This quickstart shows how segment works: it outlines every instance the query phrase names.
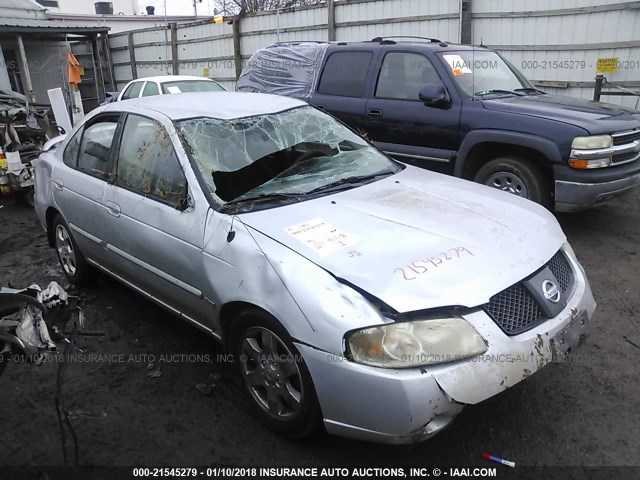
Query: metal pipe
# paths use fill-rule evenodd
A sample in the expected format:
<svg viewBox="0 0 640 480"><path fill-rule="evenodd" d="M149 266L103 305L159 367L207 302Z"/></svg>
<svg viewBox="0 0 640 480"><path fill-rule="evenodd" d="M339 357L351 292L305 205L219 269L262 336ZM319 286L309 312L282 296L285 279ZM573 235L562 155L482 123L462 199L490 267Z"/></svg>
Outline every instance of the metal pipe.
<svg viewBox="0 0 640 480"><path fill-rule="evenodd" d="M25 76L28 91L29 91L30 100L33 102L35 101L35 96L33 91L33 87L28 64L27 60L24 46L22 38L22 35L17 35L18 46L21 58L22 65Z"/></svg>

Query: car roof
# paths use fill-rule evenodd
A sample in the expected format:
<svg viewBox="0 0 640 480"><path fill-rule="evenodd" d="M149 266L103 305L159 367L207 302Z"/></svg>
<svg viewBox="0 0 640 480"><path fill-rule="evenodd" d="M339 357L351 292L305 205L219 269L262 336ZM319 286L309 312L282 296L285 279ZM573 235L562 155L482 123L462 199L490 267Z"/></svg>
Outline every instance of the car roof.
<svg viewBox="0 0 640 480"><path fill-rule="evenodd" d="M281 112L287 110L308 105L304 102L284 96L255 93L233 92L200 92L184 93L177 95L160 95L128 99L122 102L116 102L105 105L100 112L139 112L147 110L161 113L173 120L198 117L209 117L227 120Z"/></svg>
<svg viewBox="0 0 640 480"><path fill-rule="evenodd" d="M132 81L132 82L145 81L153 81L161 83L170 82L181 81L204 80L213 81L212 79L204 77L199 76L177 75L166 75L162 76L156 76L139 78Z"/></svg>

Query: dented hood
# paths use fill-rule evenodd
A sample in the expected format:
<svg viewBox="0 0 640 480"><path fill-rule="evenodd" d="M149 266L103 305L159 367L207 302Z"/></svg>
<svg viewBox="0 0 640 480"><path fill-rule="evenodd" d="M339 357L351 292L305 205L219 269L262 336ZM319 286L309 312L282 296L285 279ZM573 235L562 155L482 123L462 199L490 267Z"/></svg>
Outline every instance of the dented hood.
<svg viewBox="0 0 640 480"><path fill-rule="evenodd" d="M270 238L287 246L337 277L347 281L381 300L399 312L414 311L437 307L458 305L472 307L486 303L490 297L532 273L549 260L566 239L556 220L547 210L534 203L503 192L466 181L407 166L404 171L382 180L335 194L281 207L241 215L242 221ZM284 281L305 281L303 277Z"/></svg>

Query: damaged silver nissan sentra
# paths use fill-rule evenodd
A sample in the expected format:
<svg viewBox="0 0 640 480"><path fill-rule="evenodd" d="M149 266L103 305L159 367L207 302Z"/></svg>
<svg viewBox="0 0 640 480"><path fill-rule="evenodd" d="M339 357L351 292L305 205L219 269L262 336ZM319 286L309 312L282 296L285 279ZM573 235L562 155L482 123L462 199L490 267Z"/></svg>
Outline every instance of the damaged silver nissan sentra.
<svg viewBox="0 0 640 480"><path fill-rule="evenodd" d="M466 404L476 404L510 387L575 348L588 333L595 304L585 273L554 217L537 204L494 189L395 162L333 118L297 100L278 96L238 93L195 93L137 99L108 105L92 112L65 140L49 148L36 163L36 210L69 280L81 284L96 266L222 341L235 358L242 387L261 421L276 432L293 437L306 436L322 425L332 434L390 443L409 443L426 439L450 423Z"/></svg>

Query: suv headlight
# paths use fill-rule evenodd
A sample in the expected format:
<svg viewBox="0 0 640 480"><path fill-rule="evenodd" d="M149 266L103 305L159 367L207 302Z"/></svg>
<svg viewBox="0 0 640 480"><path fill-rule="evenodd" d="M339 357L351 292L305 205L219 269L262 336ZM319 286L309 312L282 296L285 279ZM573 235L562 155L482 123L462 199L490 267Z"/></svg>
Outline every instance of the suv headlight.
<svg viewBox="0 0 640 480"><path fill-rule="evenodd" d="M354 362L385 368L407 368L456 361L484 353L487 349L486 343L473 327L461 317L451 316L451 317L393 323L350 332L346 335L347 357Z"/></svg>
<svg viewBox="0 0 640 480"><path fill-rule="evenodd" d="M613 144L613 140L611 135L597 135L593 136L575 137L572 143L571 148L577 150L597 149L604 148L610 148Z"/></svg>

